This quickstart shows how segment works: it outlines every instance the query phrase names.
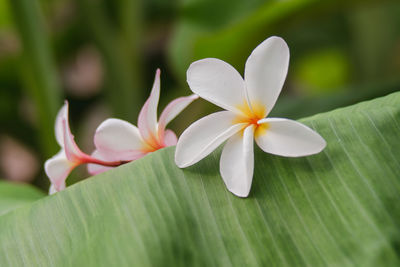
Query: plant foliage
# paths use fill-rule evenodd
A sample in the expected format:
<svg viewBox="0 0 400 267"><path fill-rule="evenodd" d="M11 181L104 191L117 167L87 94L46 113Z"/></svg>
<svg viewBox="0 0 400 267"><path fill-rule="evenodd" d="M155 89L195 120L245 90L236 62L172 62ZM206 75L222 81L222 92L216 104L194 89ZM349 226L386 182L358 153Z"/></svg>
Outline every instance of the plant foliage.
<svg viewBox="0 0 400 267"><path fill-rule="evenodd" d="M302 158L284 158L266 154L256 149L253 186L249 198L240 199L227 191L219 174L219 150L194 166L181 170L174 165L174 147L164 149L133 162L74 185L64 191L18 208L0 216L0 266L7 266L327 266L398 266L400 262L400 193L400 92L388 96L300 120L319 132L327 141L328 147L320 154Z"/></svg>

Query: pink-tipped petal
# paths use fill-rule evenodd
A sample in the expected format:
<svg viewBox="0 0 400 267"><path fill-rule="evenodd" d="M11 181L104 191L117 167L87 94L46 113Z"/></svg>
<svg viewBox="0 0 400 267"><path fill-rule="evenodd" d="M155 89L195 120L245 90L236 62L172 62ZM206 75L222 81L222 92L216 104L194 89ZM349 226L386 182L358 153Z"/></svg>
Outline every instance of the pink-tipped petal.
<svg viewBox="0 0 400 267"><path fill-rule="evenodd" d="M158 132L160 137L162 137L166 126L172 120L184 109L191 103L199 97L196 95L189 95L191 96L181 97L176 99L170 102L165 108L161 114L159 119L158 126Z"/></svg>
<svg viewBox="0 0 400 267"><path fill-rule="evenodd" d="M76 165L68 160L63 149L61 151L51 158L46 161L44 166L46 175L48 176L50 180L56 191L59 191L63 189L63 185L65 188L65 181L67 177L72 170Z"/></svg>
<svg viewBox="0 0 400 267"><path fill-rule="evenodd" d="M254 165L254 154L253 150L254 136L254 125L250 125L245 129L243 133L238 133L229 138L222 151L220 162L220 172L226 186L230 192L240 197L247 197L250 191L253 177Z"/></svg>
<svg viewBox="0 0 400 267"><path fill-rule="evenodd" d="M110 167L97 164L93 164L89 163L91 164L87 164L87 169L89 173L89 174L94 175L107 171L115 167ZM97 159L98 159L106 161L112 160L111 161L119 160L116 158L110 157L109 153L107 158L104 154L100 153L99 151L95 150L92 154L91 156Z"/></svg>
<svg viewBox="0 0 400 267"><path fill-rule="evenodd" d="M178 139L175 133L171 130L167 129L164 133L163 142L164 140L164 145L168 147L168 146L172 146L177 144Z"/></svg>
<svg viewBox="0 0 400 267"><path fill-rule="evenodd" d="M138 119L138 127L143 139L147 140L157 138L157 108L159 99L160 91L160 71L161 70L157 69L154 82L150 96L145 103L140 112Z"/></svg>
<svg viewBox="0 0 400 267"><path fill-rule="evenodd" d="M214 150L222 143L234 134L240 131L246 124L244 123L234 124L235 114L229 111L221 111L209 115L195 122L186 129L179 138L176 148L175 157L175 161L178 167L183 168L194 164L204 158Z"/></svg>
<svg viewBox="0 0 400 267"><path fill-rule="evenodd" d="M147 148L147 144L142 140L139 130L137 127L125 121L118 119L111 118L104 121L97 129L95 134L94 141L97 150L102 151L102 154L106 155L110 158L106 158L106 160L131 160L136 159L138 155L143 154L142 150Z"/></svg>
<svg viewBox="0 0 400 267"><path fill-rule="evenodd" d="M56 118L55 127L55 133L56 139L58 143L61 147L64 147L64 132L63 128L64 128L63 124L63 120L64 120L68 122L68 103L69 102L65 101L63 106L62 107L59 111Z"/></svg>
<svg viewBox="0 0 400 267"><path fill-rule="evenodd" d="M221 60L213 58L206 58L192 63L187 71L187 81L190 87L193 92L206 100L227 110L234 112L238 114L243 114L239 106L245 104L246 100L246 95L244 81L240 74L229 64Z"/></svg>
<svg viewBox="0 0 400 267"><path fill-rule="evenodd" d="M255 48L247 60L245 67L245 82L249 98L252 103L259 102L266 107L268 113L271 111L279 95L285 80L287 73L289 61L289 49L286 43L282 38L273 36L267 39Z"/></svg>
<svg viewBox="0 0 400 267"><path fill-rule="evenodd" d="M286 157L297 157L310 155L318 153L324 149L326 145L325 140L317 133L303 124L292 120L280 118L264 118L257 123L262 124L267 123L266 132L255 137L257 145L265 152Z"/></svg>

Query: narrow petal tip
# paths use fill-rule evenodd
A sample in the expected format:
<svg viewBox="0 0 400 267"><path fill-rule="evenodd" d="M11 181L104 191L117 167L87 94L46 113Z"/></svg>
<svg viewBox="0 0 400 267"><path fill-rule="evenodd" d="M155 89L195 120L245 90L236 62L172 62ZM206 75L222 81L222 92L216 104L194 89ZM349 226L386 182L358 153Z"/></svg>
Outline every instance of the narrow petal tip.
<svg viewBox="0 0 400 267"><path fill-rule="evenodd" d="M58 143L61 147L64 147L63 128L63 120L69 121L68 120L68 105L69 105L67 100L65 100L63 105L58 112L55 123L55 133L56 139Z"/></svg>
<svg viewBox="0 0 400 267"><path fill-rule="evenodd" d="M182 169L190 166L192 164L182 161L176 156L176 153L175 156L175 162L178 167Z"/></svg>
<svg viewBox="0 0 400 267"><path fill-rule="evenodd" d="M230 190L228 189L231 193L238 197L243 198L247 198L250 192L250 191L246 193L238 192L233 191L235 190Z"/></svg>
<svg viewBox="0 0 400 267"><path fill-rule="evenodd" d="M58 192L55 188L53 184L51 184L49 188L48 194L51 195L57 192Z"/></svg>
<svg viewBox="0 0 400 267"><path fill-rule="evenodd" d="M175 149L174 160L176 165L180 168L185 168L191 165L190 162L184 160L184 158L179 154L182 154L178 151L180 150L177 143L177 145Z"/></svg>
<svg viewBox="0 0 400 267"><path fill-rule="evenodd" d="M321 140L320 141L320 149L317 153L316 151L316 154L321 152L326 148L327 144L326 140L321 136L319 135Z"/></svg>

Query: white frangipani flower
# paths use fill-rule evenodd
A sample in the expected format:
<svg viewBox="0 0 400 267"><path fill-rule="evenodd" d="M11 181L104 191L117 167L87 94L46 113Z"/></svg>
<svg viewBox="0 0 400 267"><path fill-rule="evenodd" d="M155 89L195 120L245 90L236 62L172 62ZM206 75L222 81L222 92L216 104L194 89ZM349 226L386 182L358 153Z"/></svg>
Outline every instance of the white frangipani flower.
<svg viewBox="0 0 400 267"><path fill-rule="evenodd" d="M238 72L230 65L219 59L209 58L197 61L191 64L187 72L187 81L192 91L201 97L227 110L211 114L195 122L186 129L180 137L177 144L175 156L175 162L181 168L190 166L198 162L209 154L225 141L228 140L223 149L220 161L220 173L229 191L240 197L247 197L251 188L254 166L253 139L263 151L280 156L293 157L305 156L319 153L326 145L325 140L317 133L301 123L292 120L281 118L265 118L272 109L279 95L287 74L289 59L289 48L283 39L278 37L270 37L255 48L247 60L245 67L244 80Z"/></svg>

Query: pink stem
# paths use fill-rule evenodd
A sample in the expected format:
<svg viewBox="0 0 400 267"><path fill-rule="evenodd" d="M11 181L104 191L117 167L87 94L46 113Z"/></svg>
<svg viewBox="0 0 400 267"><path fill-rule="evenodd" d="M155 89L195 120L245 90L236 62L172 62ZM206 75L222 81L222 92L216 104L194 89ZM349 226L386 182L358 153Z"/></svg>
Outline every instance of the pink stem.
<svg viewBox="0 0 400 267"><path fill-rule="evenodd" d="M105 161L98 159L92 157L88 155L84 155L86 156L81 159L82 161L82 163L89 163L101 165L111 167L116 167L129 162L131 161Z"/></svg>

